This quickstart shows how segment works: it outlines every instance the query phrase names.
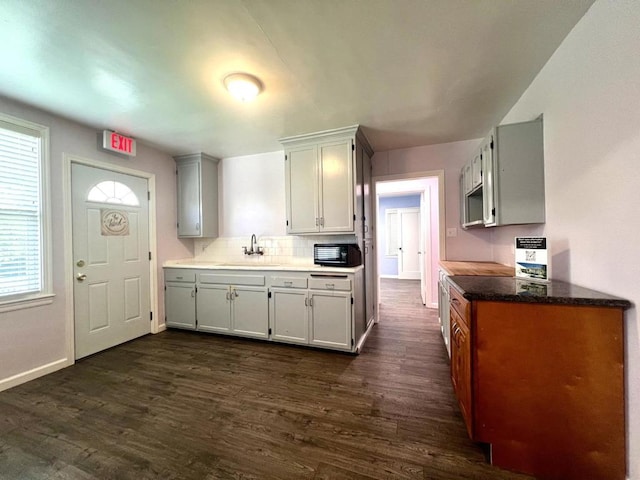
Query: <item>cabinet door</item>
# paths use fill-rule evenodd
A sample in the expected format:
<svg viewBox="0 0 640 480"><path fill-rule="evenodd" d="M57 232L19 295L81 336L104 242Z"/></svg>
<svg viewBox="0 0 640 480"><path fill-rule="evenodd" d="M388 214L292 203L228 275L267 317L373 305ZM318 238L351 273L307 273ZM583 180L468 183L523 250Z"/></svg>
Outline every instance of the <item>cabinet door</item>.
<svg viewBox="0 0 640 480"><path fill-rule="evenodd" d="M325 143L318 146L318 151L320 166L320 231L327 232L348 232L353 233L355 229L354 218L354 173L352 143L351 138L342 141Z"/></svg>
<svg viewBox="0 0 640 480"><path fill-rule="evenodd" d="M310 291L311 317L310 344L326 347L335 348L345 350L351 350L351 297L350 293L335 292L327 291Z"/></svg>
<svg viewBox="0 0 640 480"><path fill-rule="evenodd" d="M308 299L307 290L285 289L271 288L271 317L272 339L291 343L308 344L309 340Z"/></svg>
<svg viewBox="0 0 640 480"><path fill-rule="evenodd" d="M224 285L199 285L197 295L197 310L198 330L209 332L228 333L231 331L231 309L230 290L228 286Z"/></svg>
<svg viewBox="0 0 640 480"><path fill-rule="evenodd" d="M464 176L462 172L459 178L460 202L459 201L460 206L460 223L463 229L465 225L469 221L467 213L466 202L466 197L464 187Z"/></svg>
<svg viewBox="0 0 640 480"><path fill-rule="evenodd" d="M362 184L363 191L364 213L364 234L365 238L373 238L374 234L373 230L374 220L374 211L372 207L372 196L371 198L372 183L371 179L372 175L372 166L371 159L366 151L363 148L363 186Z"/></svg>
<svg viewBox="0 0 640 480"><path fill-rule="evenodd" d="M464 193L469 193L472 189L472 167L471 163L467 163L463 168L464 186Z"/></svg>
<svg viewBox="0 0 640 480"><path fill-rule="evenodd" d="M191 329L196 329L196 323L195 284L167 284L165 292L166 325L169 327L175 327Z"/></svg>
<svg viewBox="0 0 640 480"><path fill-rule="evenodd" d="M495 213L496 209L495 200L495 182L494 167L493 144L493 137L491 136L485 140L482 146L482 160L483 182L483 219L485 226L491 226L495 225Z"/></svg>
<svg viewBox="0 0 640 480"><path fill-rule="evenodd" d="M482 155L479 150L472 160L471 170L472 182L471 188L474 189L482 183Z"/></svg>
<svg viewBox="0 0 640 480"><path fill-rule="evenodd" d="M306 146L287 150L285 164L285 175L287 222L287 233L311 233L319 231L318 181L317 146Z"/></svg>
<svg viewBox="0 0 640 480"><path fill-rule="evenodd" d="M364 257L365 279L365 310L366 324L367 328L375 319L375 306L376 302L375 297L375 265L374 245L372 241L366 240L364 246Z"/></svg>
<svg viewBox="0 0 640 480"><path fill-rule="evenodd" d="M454 308L450 308L451 332L451 378L458 401L470 438L473 438L472 405L471 364L471 339L469 330Z"/></svg>
<svg viewBox="0 0 640 480"><path fill-rule="evenodd" d="M201 235L201 222L200 169L200 161L194 161L192 162L182 162L177 165L177 184L178 206L178 237L196 237Z"/></svg>
<svg viewBox="0 0 640 480"><path fill-rule="evenodd" d="M267 289L263 287L247 287L231 286L232 306L232 331L237 334L249 337L264 338L268 338L269 321L268 316L268 296Z"/></svg>

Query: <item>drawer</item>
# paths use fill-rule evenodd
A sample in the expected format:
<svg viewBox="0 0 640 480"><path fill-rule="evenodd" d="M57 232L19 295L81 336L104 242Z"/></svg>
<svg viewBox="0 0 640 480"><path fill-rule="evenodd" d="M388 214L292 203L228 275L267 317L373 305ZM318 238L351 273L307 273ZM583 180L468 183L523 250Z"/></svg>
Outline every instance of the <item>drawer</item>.
<svg viewBox="0 0 640 480"><path fill-rule="evenodd" d="M470 303L462 295L456 288L449 286L450 304L451 308L455 310L469 328Z"/></svg>
<svg viewBox="0 0 640 480"><path fill-rule="evenodd" d="M271 282L272 286L277 287L303 288L307 288L308 282L308 278L284 277L273 277Z"/></svg>
<svg viewBox="0 0 640 480"><path fill-rule="evenodd" d="M342 278L335 278L327 276L328 277L321 277L309 278L308 284L310 289L332 290L347 291L351 291L351 280Z"/></svg>
<svg viewBox="0 0 640 480"><path fill-rule="evenodd" d="M238 285L261 286L265 285L265 275L248 275L226 274L215 274L203 273L199 275L199 282L205 284L217 284Z"/></svg>
<svg viewBox="0 0 640 480"><path fill-rule="evenodd" d="M180 282L195 283L195 272L189 270L171 269L165 269L164 274L165 282Z"/></svg>

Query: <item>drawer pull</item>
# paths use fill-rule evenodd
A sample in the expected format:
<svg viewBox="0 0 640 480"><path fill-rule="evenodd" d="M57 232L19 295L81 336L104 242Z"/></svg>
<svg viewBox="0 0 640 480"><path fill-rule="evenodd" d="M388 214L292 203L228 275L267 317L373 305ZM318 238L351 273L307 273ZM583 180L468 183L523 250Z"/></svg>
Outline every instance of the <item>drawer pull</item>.
<svg viewBox="0 0 640 480"><path fill-rule="evenodd" d="M175 278L179 280L181 280L184 278L181 276L176 276Z"/></svg>
<svg viewBox="0 0 640 480"><path fill-rule="evenodd" d="M293 283L292 281L285 281L284 284L284 286L289 287L290 287L294 284Z"/></svg>
<svg viewBox="0 0 640 480"><path fill-rule="evenodd" d="M451 302L456 304L459 305L460 303L460 301L456 298L451 298Z"/></svg>
<svg viewBox="0 0 640 480"><path fill-rule="evenodd" d="M331 283L327 283L325 284L327 289L333 289L335 288L335 284Z"/></svg>

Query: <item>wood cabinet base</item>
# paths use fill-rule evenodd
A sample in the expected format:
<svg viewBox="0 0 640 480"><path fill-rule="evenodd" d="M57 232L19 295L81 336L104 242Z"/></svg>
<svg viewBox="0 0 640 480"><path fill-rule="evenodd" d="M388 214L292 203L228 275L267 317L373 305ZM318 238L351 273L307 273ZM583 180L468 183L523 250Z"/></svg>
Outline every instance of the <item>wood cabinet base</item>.
<svg viewBox="0 0 640 480"><path fill-rule="evenodd" d="M473 440L491 444L492 464L507 469L531 474L543 479L625 479L625 435L623 349L623 315L621 309L603 307L535 304L479 301L472 303L471 313L473 416Z"/></svg>

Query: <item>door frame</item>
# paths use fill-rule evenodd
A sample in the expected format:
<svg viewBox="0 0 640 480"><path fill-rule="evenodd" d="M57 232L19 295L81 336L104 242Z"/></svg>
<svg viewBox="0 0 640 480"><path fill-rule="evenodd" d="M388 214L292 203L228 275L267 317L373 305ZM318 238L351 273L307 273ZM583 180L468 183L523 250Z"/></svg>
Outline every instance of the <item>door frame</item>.
<svg viewBox="0 0 640 480"><path fill-rule="evenodd" d="M125 167L119 165L86 158L71 154L63 153L63 197L64 212L63 217L64 239L64 262L65 288L67 292L65 308L66 312L66 354L69 365L75 363L75 327L73 270L72 213L71 168L73 163L143 178L147 180L149 194L149 250L151 254L151 259L149 263L150 273L150 306L153 317L151 324L151 334L159 333L158 302L157 242L156 227L156 195L155 174Z"/></svg>
<svg viewBox="0 0 640 480"><path fill-rule="evenodd" d="M437 178L438 188L438 218L439 254L439 260L446 259L446 239L445 196L445 172L442 170L422 171L388 175L372 176L372 196L376 199L375 210L375 219L379 216L377 182L416 180L426 178ZM431 278L433 273L433 269L437 269L439 265L433 265L429 260L425 274L427 278ZM376 297L378 300L377 310L379 311L380 286L380 278L378 274L376 281ZM435 300L432 305L426 305L434 308L437 304L437 293L434 291L432 300ZM431 229L435 226L431 221ZM430 257L431 255L431 249L429 248ZM376 265L378 260L376 256Z"/></svg>

